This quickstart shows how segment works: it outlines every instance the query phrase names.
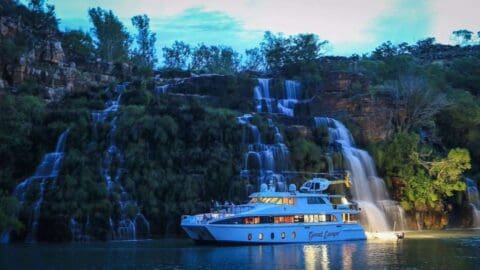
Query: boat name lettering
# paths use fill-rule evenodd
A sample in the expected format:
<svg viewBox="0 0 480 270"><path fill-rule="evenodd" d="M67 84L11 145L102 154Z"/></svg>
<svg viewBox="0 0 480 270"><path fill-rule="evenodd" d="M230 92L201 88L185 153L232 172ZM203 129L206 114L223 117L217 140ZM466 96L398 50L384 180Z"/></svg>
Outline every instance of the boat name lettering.
<svg viewBox="0 0 480 270"><path fill-rule="evenodd" d="M315 237L319 237L323 239L334 238L336 238L340 233L340 231L334 232L324 231L320 231L322 232L310 232L309 235L309 240L311 240Z"/></svg>

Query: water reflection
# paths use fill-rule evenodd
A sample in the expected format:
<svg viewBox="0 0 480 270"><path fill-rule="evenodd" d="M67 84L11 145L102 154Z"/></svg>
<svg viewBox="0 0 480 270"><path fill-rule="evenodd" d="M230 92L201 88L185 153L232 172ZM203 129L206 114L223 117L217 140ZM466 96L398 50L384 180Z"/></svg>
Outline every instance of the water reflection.
<svg viewBox="0 0 480 270"><path fill-rule="evenodd" d="M234 269L312 269L402 269L406 268L417 269L477 269L480 264L480 237L476 234L460 238L426 239L406 239L402 241L383 242L365 241L325 243L319 244L299 244L252 246L196 246L187 240L174 240L72 244L55 245L51 244L19 245L8 245L0 246L0 269L166 269L219 269L223 270Z"/></svg>

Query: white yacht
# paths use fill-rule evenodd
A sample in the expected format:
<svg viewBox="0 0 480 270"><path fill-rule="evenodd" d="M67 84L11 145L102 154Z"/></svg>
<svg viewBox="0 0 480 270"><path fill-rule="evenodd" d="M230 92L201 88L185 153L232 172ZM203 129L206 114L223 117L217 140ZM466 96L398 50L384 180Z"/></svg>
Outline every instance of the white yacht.
<svg viewBox="0 0 480 270"><path fill-rule="evenodd" d="M341 183L349 184L348 180L332 181L322 178L313 178L302 185L299 192L294 184L290 185L287 192L277 192L272 185L261 184L260 192L251 194L249 203L242 205L226 205L209 213L182 216L181 225L191 239L197 242L219 242L260 244L317 242L347 240L363 240L367 238L362 225L358 222L360 211L355 203L350 203L343 195L330 195L322 193L328 188L330 184Z"/></svg>

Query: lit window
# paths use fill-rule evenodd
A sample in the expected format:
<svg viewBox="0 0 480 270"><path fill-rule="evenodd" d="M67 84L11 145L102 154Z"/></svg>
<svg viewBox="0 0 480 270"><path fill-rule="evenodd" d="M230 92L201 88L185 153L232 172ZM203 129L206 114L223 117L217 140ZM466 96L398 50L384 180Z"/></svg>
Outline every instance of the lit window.
<svg viewBox="0 0 480 270"><path fill-rule="evenodd" d="M324 215L319 215L319 220L317 221L321 222L325 222L326 220L326 216Z"/></svg>
<svg viewBox="0 0 480 270"><path fill-rule="evenodd" d="M296 239L296 232L292 232L292 239Z"/></svg>
<svg viewBox="0 0 480 270"><path fill-rule="evenodd" d="M252 234L250 232L248 235L248 240L252 240Z"/></svg>
<svg viewBox="0 0 480 270"><path fill-rule="evenodd" d="M274 238L275 237L273 231L270 236L273 241Z"/></svg>
<svg viewBox="0 0 480 270"><path fill-rule="evenodd" d="M281 238L284 239L285 239L285 234L286 236L285 232L282 232L281 234Z"/></svg>
<svg viewBox="0 0 480 270"><path fill-rule="evenodd" d="M260 233L259 236L259 240L263 240L264 236L263 233Z"/></svg>

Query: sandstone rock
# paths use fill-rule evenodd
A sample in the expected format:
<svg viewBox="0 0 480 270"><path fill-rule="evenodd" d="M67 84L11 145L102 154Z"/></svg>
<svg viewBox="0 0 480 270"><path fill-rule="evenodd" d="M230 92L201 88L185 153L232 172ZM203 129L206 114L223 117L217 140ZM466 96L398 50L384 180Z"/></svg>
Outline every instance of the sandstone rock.
<svg viewBox="0 0 480 270"><path fill-rule="evenodd" d="M61 42L57 41L48 41L42 48L42 61L48 62L59 65L59 64L64 63L65 59L65 54L62 47Z"/></svg>

